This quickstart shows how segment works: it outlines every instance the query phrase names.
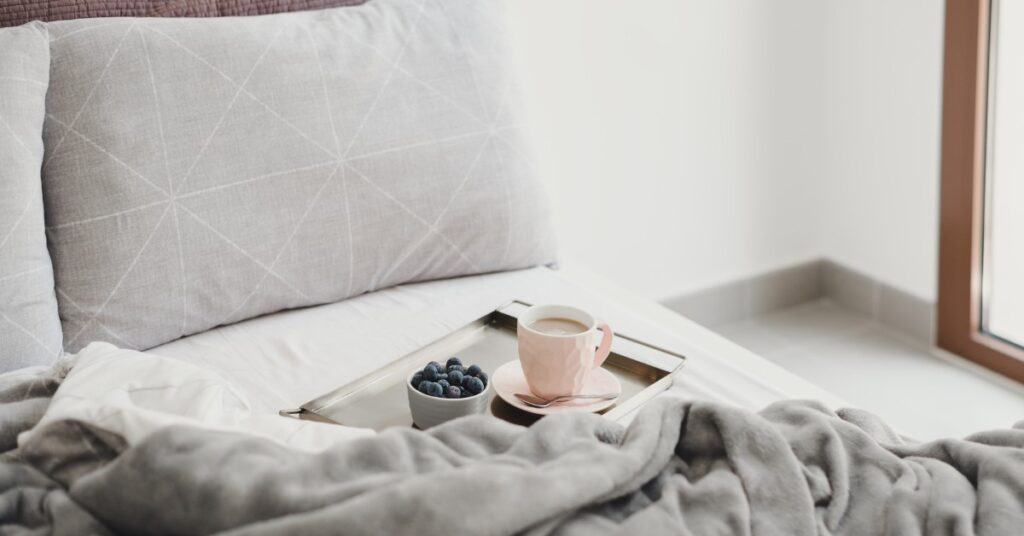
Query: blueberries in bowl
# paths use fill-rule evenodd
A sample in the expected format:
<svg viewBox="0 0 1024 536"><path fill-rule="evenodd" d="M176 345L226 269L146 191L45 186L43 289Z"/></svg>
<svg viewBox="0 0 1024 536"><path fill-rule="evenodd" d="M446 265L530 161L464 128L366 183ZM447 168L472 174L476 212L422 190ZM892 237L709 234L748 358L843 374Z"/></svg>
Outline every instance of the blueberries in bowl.
<svg viewBox="0 0 1024 536"><path fill-rule="evenodd" d="M471 397L481 393L485 390L488 378L479 366L474 364L466 368L458 357L453 356L447 360L443 367L436 361L429 362L422 370L415 373L410 380L411 385L417 390L432 397L454 399Z"/></svg>
<svg viewBox="0 0 1024 536"><path fill-rule="evenodd" d="M434 382L427 382L427 386L425 392L427 395L440 398L444 396L444 390L440 383Z"/></svg>
<svg viewBox="0 0 1024 536"><path fill-rule="evenodd" d="M468 376L463 379L462 385L463 389L472 395L478 394L483 391L485 387L483 383L478 377Z"/></svg>

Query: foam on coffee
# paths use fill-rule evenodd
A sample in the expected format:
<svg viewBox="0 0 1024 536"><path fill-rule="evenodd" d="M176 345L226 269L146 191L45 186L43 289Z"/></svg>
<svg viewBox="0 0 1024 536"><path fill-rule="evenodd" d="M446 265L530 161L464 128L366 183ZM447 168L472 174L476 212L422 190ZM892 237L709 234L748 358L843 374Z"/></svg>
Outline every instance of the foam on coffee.
<svg viewBox="0 0 1024 536"><path fill-rule="evenodd" d="M588 327L582 323L571 319L555 317L538 319L529 324L530 328L541 333L552 335L574 335L582 333L588 330Z"/></svg>

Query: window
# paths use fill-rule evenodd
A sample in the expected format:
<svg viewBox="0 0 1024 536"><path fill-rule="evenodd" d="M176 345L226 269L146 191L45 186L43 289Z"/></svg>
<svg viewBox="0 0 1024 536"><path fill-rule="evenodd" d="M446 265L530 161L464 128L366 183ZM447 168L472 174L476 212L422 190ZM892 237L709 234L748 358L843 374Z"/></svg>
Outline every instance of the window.
<svg viewBox="0 0 1024 536"><path fill-rule="evenodd" d="M943 110L938 331L938 345L1024 383L1024 267L1024 176L1024 43L1024 5L1020 2L1002 2L998 0L949 0L946 5L946 29Z"/></svg>

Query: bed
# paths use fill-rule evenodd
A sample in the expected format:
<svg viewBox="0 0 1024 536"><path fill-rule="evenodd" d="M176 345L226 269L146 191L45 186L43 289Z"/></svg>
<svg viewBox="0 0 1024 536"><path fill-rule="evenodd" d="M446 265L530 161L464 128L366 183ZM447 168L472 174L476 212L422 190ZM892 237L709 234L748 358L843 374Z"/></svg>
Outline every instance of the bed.
<svg viewBox="0 0 1024 536"><path fill-rule="evenodd" d="M515 298L532 303L569 303L595 311L619 331L687 355L688 361L668 395L710 399L756 410L781 399L798 398L821 400L836 408L845 405L838 398L712 332L656 304L633 295L588 272L537 268L399 286L336 303L261 317L191 336L147 351L152 354L171 357L216 370L238 386L257 411L277 414L279 410L293 407L362 376L434 340Z"/></svg>
<svg viewBox="0 0 1024 536"><path fill-rule="evenodd" d="M0 28L0 137L0 195L0 470L0 531L67 534L153 533L308 534L634 534L1015 533L1024 522L1024 428L922 444L906 440L877 419L679 315L560 259L540 174L530 152L514 78L505 64L499 3L474 0L374 0L359 6L254 17L83 19ZM548 416L527 427L476 414L423 430L396 426L380 433L277 414L362 376L512 300L573 305L592 311L616 330L687 356L671 388L620 422L580 411ZM226 5L182 0L156 6L170 14L266 13L289 1L239 0ZM108 14L152 14L139 2L110 2ZM78 11L42 9L58 18Z"/></svg>

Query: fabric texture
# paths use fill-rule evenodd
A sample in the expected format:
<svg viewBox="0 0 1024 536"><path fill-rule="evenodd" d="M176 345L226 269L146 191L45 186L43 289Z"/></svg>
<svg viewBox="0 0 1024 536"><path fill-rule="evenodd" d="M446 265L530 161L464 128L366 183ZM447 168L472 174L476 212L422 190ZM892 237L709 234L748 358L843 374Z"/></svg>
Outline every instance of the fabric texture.
<svg viewBox="0 0 1024 536"><path fill-rule="evenodd" d="M822 534L961 535L1017 535L1024 519L1024 428L1000 430L927 443L905 443L877 418L860 411L835 413L814 402L786 400L755 413L720 404L666 399L647 405L627 429L597 415L574 413L546 417L527 429L482 415L458 419L423 432L399 427L377 435L335 444L320 452L300 452L267 438L182 425L167 426L134 443L93 423L61 419L42 424L0 463L0 501L7 524L62 534L81 533L164 534L338 534L406 534L695 534L813 535Z"/></svg>
<svg viewBox="0 0 1024 536"><path fill-rule="evenodd" d="M542 186L536 178L521 134L515 87L506 69L497 1L379 0L358 7L233 19L108 19L50 23L52 62L45 133L44 200L66 349L73 352L96 339L139 350L212 327L279 310L340 300L359 293L406 282L532 266L553 261L555 252Z"/></svg>
<svg viewBox="0 0 1024 536"><path fill-rule="evenodd" d="M17 447L18 435L35 427L46 412L53 396L74 364L74 356L65 356L50 366L29 367L0 375L0 513L2 532L9 534L44 533L58 535L84 534L105 535L111 533L90 514L72 501L60 483L47 474L57 474L67 478L101 468L115 454L127 448L127 444L114 434L74 426L67 422L55 432L63 432L70 443L63 448L63 454L57 455L59 440L54 433L47 437L48 452L54 455L49 460L60 458L60 467L46 465L45 472L38 470L26 463ZM79 462L74 457L75 449L86 447L80 441L101 437L110 441L109 447L96 442L89 443L90 453Z"/></svg>
<svg viewBox="0 0 1024 536"><path fill-rule="evenodd" d="M170 17L203 17L260 15L294 11L313 10L342 6L363 4L367 0L169 0L157 5L150 11L150 16L154 15Z"/></svg>
<svg viewBox="0 0 1024 536"><path fill-rule="evenodd" d="M4 0L0 5L0 27L21 25L34 20L54 21L100 17L138 17L149 16L178 17L201 17L257 15L361 4L366 0Z"/></svg>
<svg viewBox="0 0 1024 536"><path fill-rule="evenodd" d="M16 448L18 434L29 430L37 424L44 415L49 406L53 396L74 362L74 357L66 356L52 365L26 367L16 371L0 374L0 440L0 453Z"/></svg>
<svg viewBox="0 0 1024 536"><path fill-rule="evenodd" d="M0 373L29 365L52 363L60 354L62 337L54 291L53 273L46 242L40 178L40 168L44 153L42 135L48 79L49 53L47 31L40 22L0 30Z"/></svg>
<svg viewBox="0 0 1024 536"><path fill-rule="evenodd" d="M171 0L3 0L0 4L0 26L18 26L34 20L53 21L93 17L145 16L153 9Z"/></svg>
<svg viewBox="0 0 1024 536"><path fill-rule="evenodd" d="M60 420L94 423L134 444L160 429L173 424L189 424L211 429L240 432L265 437L297 450L319 451L344 441L373 434L373 430L327 424L320 422L282 417L276 413L260 413L253 411L249 400L225 377L210 369L177 360L114 347L108 343L96 342L74 355L74 367L63 381L46 410L42 424ZM22 437L22 441L34 434L30 431Z"/></svg>

